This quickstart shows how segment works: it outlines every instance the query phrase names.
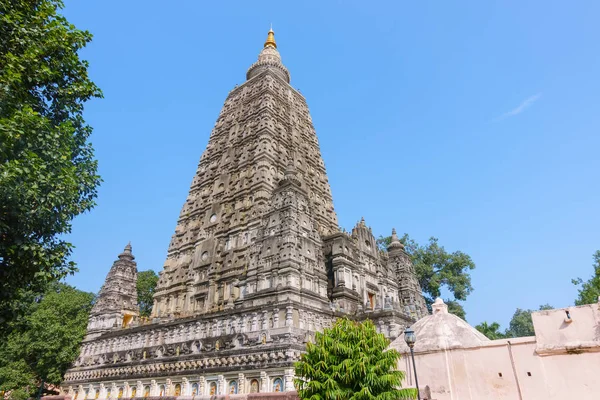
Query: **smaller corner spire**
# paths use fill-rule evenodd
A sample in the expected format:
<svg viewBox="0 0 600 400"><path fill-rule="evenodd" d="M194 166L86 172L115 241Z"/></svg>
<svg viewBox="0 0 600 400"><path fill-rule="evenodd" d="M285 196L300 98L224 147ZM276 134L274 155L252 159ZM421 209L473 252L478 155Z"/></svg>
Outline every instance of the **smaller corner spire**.
<svg viewBox="0 0 600 400"><path fill-rule="evenodd" d="M272 23L270 29L268 33L267 39L264 44L264 46L265 48L270 47L277 48L277 44L276 44L274 36L274 32L272 28Z"/></svg>
<svg viewBox="0 0 600 400"><path fill-rule="evenodd" d="M132 248L130 240L128 243L121 254L119 254L119 259L129 259L133 260L135 258L134 257L132 253Z"/></svg>
<svg viewBox="0 0 600 400"><path fill-rule="evenodd" d="M398 249L404 249L404 246L398 237L395 228L392 228L392 232L390 244L388 246L388 252L389 250Z"/></svg>

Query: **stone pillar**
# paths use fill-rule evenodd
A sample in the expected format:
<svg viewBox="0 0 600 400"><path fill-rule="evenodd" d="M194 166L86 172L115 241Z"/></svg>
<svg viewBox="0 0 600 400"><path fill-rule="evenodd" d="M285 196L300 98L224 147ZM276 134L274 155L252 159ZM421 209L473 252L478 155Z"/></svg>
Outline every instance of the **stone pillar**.
<svg viewBox="0 0 600 400"><path fill-rule="evenodd" d="M279 309L277 308L276 307L273 311L273 328L278 328L279 326Z"/></svg>
<svg viewBox="0 0 600 400"><path fill-rule="evenodd" d="M225 379L223 375L218 375L218 394L223 395L227 394Z"/></svg>
<svg viewBox="0 0 600 400"><path fill-rule="evenodd" d="M301 329L307 329L308 327L308 323L307 319L308 317L305 310L300 310L300 309L296 312L298 312L298 325L297 327Z"/></svg>
<svg viewBox="0 0 600 400"><path fill-rule="evenodd" d="M216 304L215 299L215 294L219 295L218 294L216 290L216 287L214 279L210 279L209 282L209 290L208 294L207 305L209 309L212 308L213 304Z"/></svg>
<svg viewBox="0 0 600 400"><path fill-rule="evenodd" d="M247 314L243 314L240 319L239 322L239 332L244 333L247 331L247 318L248 318Z"/></svg>
<svg viewBox="0 0 600 400"><path fill-rule="evenodd" d="M294 380L294 369L285 369L284 372L284 390L287 391L293 391L295 390L294 385L293 378Z"/></svg>
<svg viewBox="0 0 600 400"><path fill-rule="evenodd" d="M260 376L260 392L269 392L271 391L268 385L268 377L265 371L261 371Z"/></svg>
<svg viewBox="0 0 600 400"><path fill-rule="evenodd" d="M201 376L200 378L199 376L199 384L198 382L199 389L198 394L201 395L205 395L206 393L206 382L205 377Z"/></svg>
<svg viewBox="0 0 600 400"><path fill-rule="evenodd" d="M258 328L258 320L257 313L255 312L253 313L252 314L252 326L251 331L256 331Z"/></svg>
<svg viewBox="0 0 600 400"><path fill-rule="evenodd" d="M265 279L264 274L259 274L257 278L258 278L257 291L259 291L263 289L264 287L264 283Z"/></svg>
<svg viewBox="0 0 600 400"><path fill-rule="evenodd" d="M190 396L191 394L191 386L188 379L184 377L183 379L182 377L182 390L181 395L186 396Z"/></svg>
<svg viewBox="0 0 600 400"><path fill-rule="evenodd" d="M268 325L269 320L268 315L268 311L263 311L262 326L262 330L265 330L269 328Z"/></svg>
<svg viewBox="0 0 600 400"><path fill-rule="evenodd" d="M158 386L156 382L156 380L151 380L150 389L150 396L159 396L158 389L159 391Z"/></svg>
<svg viewBox="0 0 600 400"><path fill-rule="evenodd" d="M239 287L237 300L243 300L245 297L245 293L246 295L247 288L246 284L241 284Z"/></svg>
<svg viewBox="0 0 600 400"><path fill-rule="evenodd" d="M286 306L286 317L285 326L290 327L293 325L293 308L292 306L288 306L287 308Z"/></svg>
<svg viewBox="0 0 600 400"><path fill-rule="evenodd" d="M200 322L196 322L193 329L193 339L199 339L201 334L200 330L201 332Z"/></svg>
<svg viewBox="0 0 600 400"><path fill-rule="evenodd" d="M142 397L143 399L144 393L144 387L142 382L141 381L137 381L136 384L136 397Z"/></svg>
<svg viewBox="0 0 600 400"><path fill-rule="evenodd" d="M102 383L100 384L99 393L99 399L106 399L107 397L107 391L106 386Z"/></svg>
<svg viewBox="0 0 600 400"><path fill-rule="evenodd" d="M113 382L111 385L110 393L108 397L111 398L117 398L118 396L118 389L116 383Z"/></svg>
<svg viewBox="0 0 600 400"><path fill-rule="evenodd" d="M243 394L245 393L246 385L245 375L243 373L239 373L238 376L238 394Z"/></svg>

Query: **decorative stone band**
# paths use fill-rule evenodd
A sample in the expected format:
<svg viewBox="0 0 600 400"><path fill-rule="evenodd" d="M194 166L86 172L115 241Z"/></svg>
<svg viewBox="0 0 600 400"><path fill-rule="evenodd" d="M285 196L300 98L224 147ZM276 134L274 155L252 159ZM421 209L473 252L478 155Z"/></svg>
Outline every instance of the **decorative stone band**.
<svg viewBox="0 0 600 400"><path fill-rule="evenodd" d="M255 369L264 368L267 364L269 368L290 366L300 358L301 350L282 350L231 356L217 356L183 361L159 362L123 367L92 369L83 371L69 372L65 375L64 385L70 385L82 382L93 382L108 379L130 379L154 377L169 375L204 373L210 372L212 369L222 371L228 368L235 369Z"/></svg>
<svg viewBox="0 0 600 400"><path fill-rule="evenodd" d="M321 331L332 324L334 316L315 313L289 306L267 310L258 308L232 315L222 315L187 321L175 321L166 324L158 323L110 332L89 342L83 342L80 356L75 363L75 367L112 362L116 354L119 362L128 362L145 359L150 359L155 356L166 356L168 352L178 353L177 347L181 355L212 349L219 345L223 348L245 347L260 343L264 335L269 341L274 340L289 341L289 335L298 336L307 331ZM294 311L298 313L298 327L292 327ZM158 347L164 347L159 355L155 354ZM195 345L201 346L196 352ZM144 351L148 353L144 359Z"/></svg>
<svg viewBox="0 0 600 400"><path fill-rule="evenodd" d="M276 74L278 75L288 83L289 83L291 79L290 74L286 67L280 63L269 60L264 61L258 61L251 65L247 72L246 76L248 80L258 75L263 71L267 69L273 69Z"/></svg>

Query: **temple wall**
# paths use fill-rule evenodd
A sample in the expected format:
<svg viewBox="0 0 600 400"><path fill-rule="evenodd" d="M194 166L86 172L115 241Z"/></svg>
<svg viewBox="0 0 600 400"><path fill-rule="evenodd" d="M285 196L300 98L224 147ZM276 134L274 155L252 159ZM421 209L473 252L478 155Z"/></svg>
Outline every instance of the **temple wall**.
<svg viewBox="0 0 600 400"><path fill-rule="evenodd" d="M483 346L471 348L460 348L414 353L420 389L426 399L447 400L478 400L482 399L511 400L595 399L600 398L600 318L599 304L571 308L537 312L533 314L536 337L494 340ZM410 353L404 353L398 368L406 372L406 386L415 386ZM565 316L568 310L570 319Z"/></svg>

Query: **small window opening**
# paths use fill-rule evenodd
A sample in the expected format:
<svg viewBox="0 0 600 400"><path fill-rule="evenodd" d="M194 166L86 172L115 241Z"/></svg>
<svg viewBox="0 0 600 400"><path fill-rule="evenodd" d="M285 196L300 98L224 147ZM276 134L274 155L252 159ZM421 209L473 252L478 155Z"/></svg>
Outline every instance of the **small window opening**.
<svg viewBox="0 0 600 400"><path fill-rule="evenodd" d="M502 377L502 373L500 371L498 374L499 377Z"/></svg>
<svg viewBox="0 0 600 400"><path fill-rule="evenodd" d="M368 296L369 304L372 310L374 310L375 306L375 295L372 293L368 293Z"/></svg>
<svg viewBox="0 0 600 400"><path fill-rule="evenodd" d="M532 376L531 372L527 372L527 376L531 377Z"/></svg>

